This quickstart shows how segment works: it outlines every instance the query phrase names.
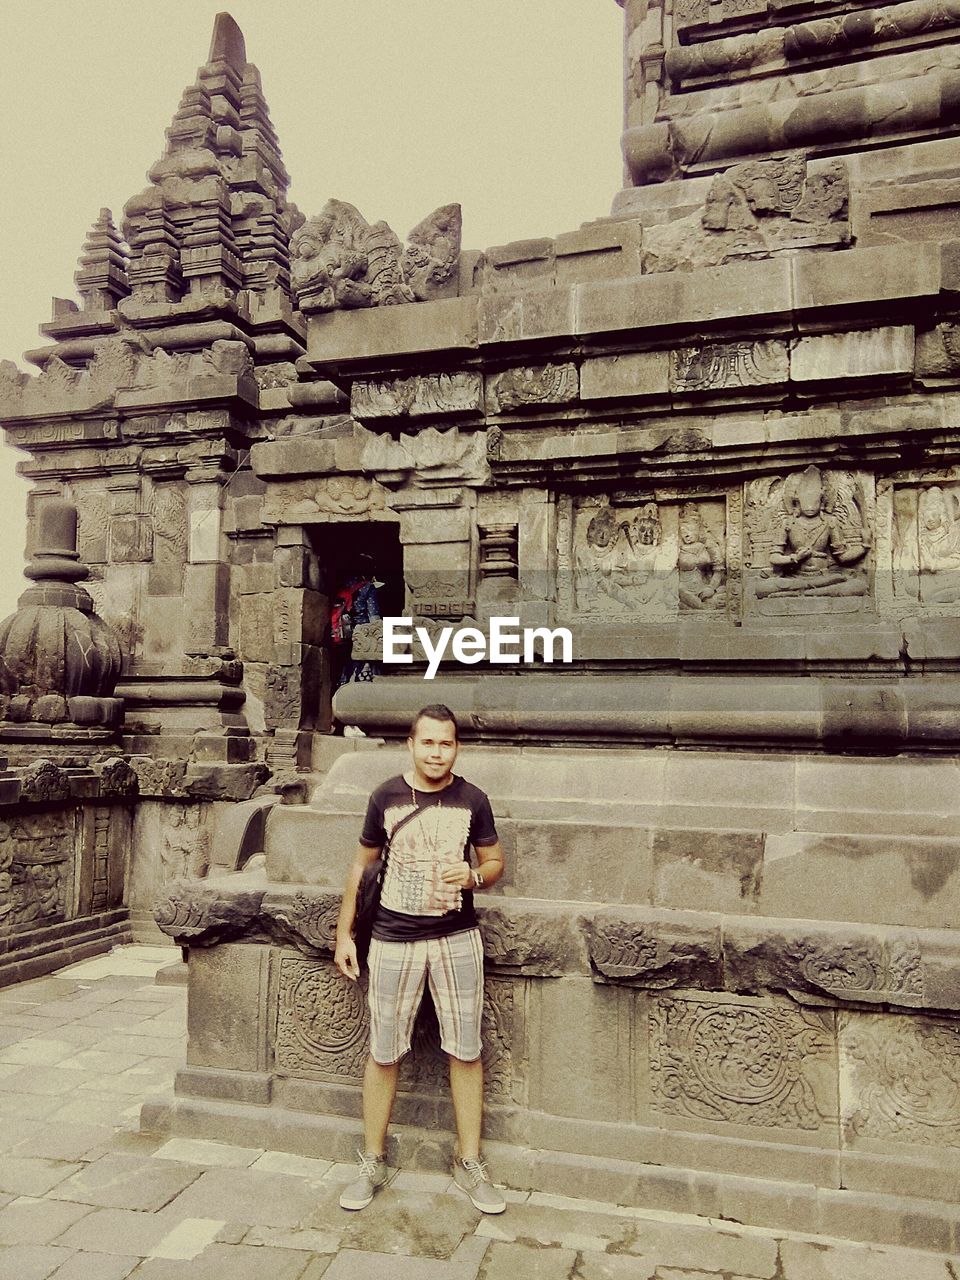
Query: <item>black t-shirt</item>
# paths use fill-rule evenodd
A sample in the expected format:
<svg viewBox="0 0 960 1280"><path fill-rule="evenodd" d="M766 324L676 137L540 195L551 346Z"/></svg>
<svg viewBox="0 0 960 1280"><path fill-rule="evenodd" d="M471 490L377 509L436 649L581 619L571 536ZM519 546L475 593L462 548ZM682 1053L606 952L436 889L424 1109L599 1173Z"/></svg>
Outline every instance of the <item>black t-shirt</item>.
<svg viewBox="0 0 960 1280"><path fill-rule="evenodd" d="M457 775L443 791L416 791L399 774L380 785L372 792L359 842L370 848L382 848L401 820L416 809L418 814L403 825L391 842L379 909L373 928L373 937L384 941L404 941L442 937L477 925L472 891L447 884L439 877L443 868L468 859L469 848L493 845L498 839L490 804L485 792Z"/></svg>

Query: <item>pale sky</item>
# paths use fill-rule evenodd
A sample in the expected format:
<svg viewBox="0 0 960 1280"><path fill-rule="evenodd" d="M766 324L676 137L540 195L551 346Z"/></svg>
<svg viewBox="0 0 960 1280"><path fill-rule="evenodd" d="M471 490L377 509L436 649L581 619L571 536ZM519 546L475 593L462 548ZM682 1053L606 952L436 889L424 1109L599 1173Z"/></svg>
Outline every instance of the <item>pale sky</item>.
<svg viewBox="0 0 960 1280"><path fill-rule="evenodd" d="M464 247L478 249L520 238L555 234L607 213L621 183L622 11L610 0L260 0L0 0L0 101L2 180L0 187L0 356L26 367L21 353L45 344L36 327L50 318L50 297L76 297L73 276L83 241L101 206L110 207L119 226L124 203L146 185L145 171L162 155L164 131L208 51L214 15L226 6L244 31L248 59L257 65L291 182L290 196L309 217L331 196L351 201L371 221L383 218L402 236L436 206L456 199L463 205ZM26 582L21 575L26 485L12 474L19 451L0 449L0 488L7 551L0 566L0 618L11 612Z"/></svg>

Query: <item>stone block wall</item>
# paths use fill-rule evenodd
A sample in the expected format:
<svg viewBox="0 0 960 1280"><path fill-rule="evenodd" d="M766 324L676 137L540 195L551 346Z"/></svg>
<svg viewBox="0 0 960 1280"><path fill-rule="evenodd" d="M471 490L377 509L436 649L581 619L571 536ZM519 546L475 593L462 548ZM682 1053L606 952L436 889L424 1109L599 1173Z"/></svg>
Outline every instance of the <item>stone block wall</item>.
<svg viewBox="0 0 960 1280"><path fill-rule="evenodd" d="M38 976L131 939L125 893L125 880L130 857L136 777L125 763L117 758L87 767L69 768L42 757L31 764L5 771L0 786L0 986Z"/></svg>

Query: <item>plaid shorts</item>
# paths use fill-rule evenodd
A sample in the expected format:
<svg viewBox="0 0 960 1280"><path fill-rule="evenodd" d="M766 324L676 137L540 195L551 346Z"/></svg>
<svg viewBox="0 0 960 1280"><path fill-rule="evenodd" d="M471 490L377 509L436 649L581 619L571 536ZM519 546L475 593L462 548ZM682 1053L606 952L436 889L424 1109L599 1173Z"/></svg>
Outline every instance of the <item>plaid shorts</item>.
<svg viewBox="0 0 960 1280"><path fill-rule="evenodd" d="M483 953L479 929L473 928L440 938L403 942L374 940L370 943L368 1000L371 1014L370 1053L376 1062L386 1066L399 1061L410 1048L414 1022L423 996L424 984L428 981L439 1024L443 1051L459 1059L470 1062L480 1057L483 980Z"/></svg>

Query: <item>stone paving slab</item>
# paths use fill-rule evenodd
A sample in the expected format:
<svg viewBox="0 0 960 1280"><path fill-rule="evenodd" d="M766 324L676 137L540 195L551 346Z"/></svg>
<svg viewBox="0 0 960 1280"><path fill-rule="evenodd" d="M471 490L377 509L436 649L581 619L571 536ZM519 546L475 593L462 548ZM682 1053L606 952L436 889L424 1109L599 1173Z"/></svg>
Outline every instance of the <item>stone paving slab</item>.
<svg viewBox="0 0 960 1280"><path fill-rule="evenodd" d="M197 1166L128 1155L114 1155L110 1154L90 1163L58 1184L50 1193L51 1198L77 1202L104 1208L130 1209L150 1212L163 1208L202 1175Z"/></svg>
<svg viewBox="0 0 960 1280"><path fill-rule="evenodd" d="M0 1250L0 1280L45 1280L73 1255L69 1249L53 1245L17 1245Z"/></svg>
<svg viewBox="0 0 960 1280"><path fill-rule="evenodd" d="M507 1191L508 1210L495 1218L479 1215L446 1175L401 1170L366 1212L347 1215L336 1202L342 1185L355 1176L355 1165L232 1145L138 1133L140 1103L171 1088L176 1064L184 1060L186 993L182 987L150 985L156 969L170 962L171 951L131 947L36 982L0 993L0 1280L326 1280L668 1280L960 1280L960 1260L924 1252L876 1247L538 1192Z"/></svg>

